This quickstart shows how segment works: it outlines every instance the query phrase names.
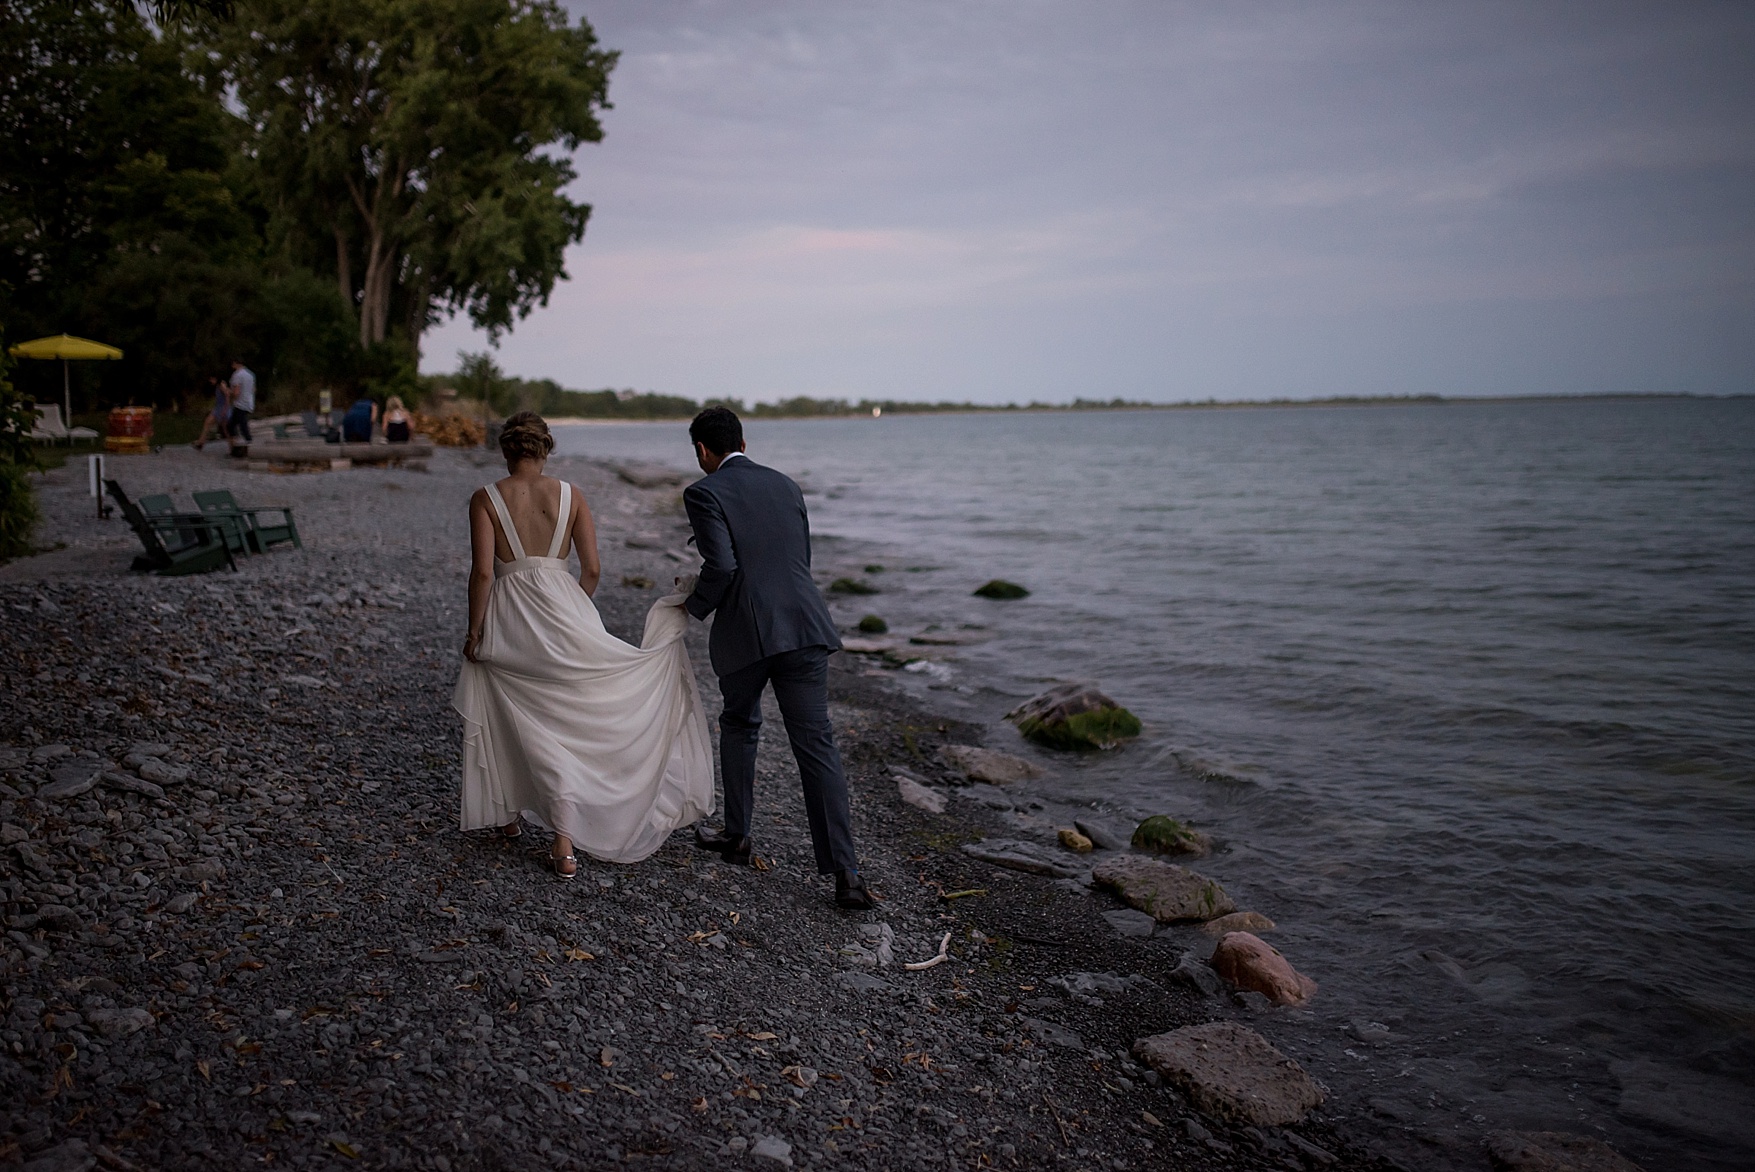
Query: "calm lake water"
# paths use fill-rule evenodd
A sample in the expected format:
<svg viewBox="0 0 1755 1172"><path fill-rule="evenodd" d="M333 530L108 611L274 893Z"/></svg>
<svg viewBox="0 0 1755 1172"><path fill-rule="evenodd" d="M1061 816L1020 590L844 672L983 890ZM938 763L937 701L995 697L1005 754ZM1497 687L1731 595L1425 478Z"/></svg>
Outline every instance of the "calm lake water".
<svg viewBox="0 0 1755 1172"><path fill-rule="evenodd" d="M749 452L806 485L823 568L866 575L883 593L835 605L845 623L876 611L905 633L933 625L983 640L929 671L897 675L950 709L993 724L992 745L1016 744L999 715L1048 679L1094 679L1145 721L1146 735L1119 753L1062 760L1035 791L1053 804L1099 806L1116 826L1158 811L1194 819L1223 844L1200 868L1281 927L1270 939L1323 988L1308 1011L1237 1011L1314 1068L1358 1129L1413 1166L1481 1167L1480 1135L1507 1126L1599 1134L1650 1168L1748 1168L1755 1160L1755 700L1755 400L1512 403L893 418L752 424ZM689 464L682 426L563 428L563 452ZM996 604L969 595L995 575L1027 584L1029 599Z"/></svg>

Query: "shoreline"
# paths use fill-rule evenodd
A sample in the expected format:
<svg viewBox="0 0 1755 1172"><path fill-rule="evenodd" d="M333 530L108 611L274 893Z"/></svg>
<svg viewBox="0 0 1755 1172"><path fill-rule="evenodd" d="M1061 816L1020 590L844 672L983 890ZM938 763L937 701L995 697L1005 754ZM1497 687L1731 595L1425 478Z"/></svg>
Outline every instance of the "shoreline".
<svg viewBox="0 0 1755 1172"><path fill-rule="evenodd" d="M158 580L125 573L132 538L118 521L92 521L77 476L52 472L44 497L47 532L74 553L12 563L0 584L10 620L2 637L21 684L0 703L0 816L14 868L5 895L7 1041L0 1082L23 1108L0 1141L6 1161L81 1142L150 1166L276 1156L301 1167L356 1153L369 1166L603 1166L614 1161L691 1168L780 1151L795 1166L924 1167L983 1160L997 1166L1246 1168L1326 1167L1298 1141L1355 1168L1388 1168L1355 1104L1333 1100L1288 1132L1219 1125L1147 1075L1127 1052L1136 1038L1211 1019L1218 1006L1168 979L1174 953L1113 931L1100 913L1121 903L1065 881L990 867L958 851L963 841L1017 834L1033 814L1024 794L1003 814L957 781L934 747L982 741L983 730L940 713L853 654L834 657L834 715L854 790L856 836L881 908L856 918L834 910L811 867L795 771L772 713L760 760L759 873L716 864L678 838L634 868L584 861L576 884L556 884L540 866L545 844L454 831L456 728L448 708L465 561L462 501L496 464L476 452L440 452L430 473L365 470L295 478L260 476L193 454L115 461L131 494L225 484L243 501L292 500L307 547L246 559L239 574ZM628 638L678 562L683 525L672 487L630 487L598 460L555 460L594 502L606 570L598 602L611 629ZM127 763L136 742L157 740L185 779L151 792L118 787L157 768ZM898 764L954 795L943 816L902 805L891 769ZM58 800L37 794L84 752L102 768L90 789ZM891 929L896 965L866 967L849 958L866 927ZM949 930L952 962L915 974L898 966L930 955ZM715 696L699 627L690 640L708 710ZM1091 972L1122 978L1119 991L1067 980ZM1271 1022L1273 1011L1229 1006L1221 1016Z"/></svg>

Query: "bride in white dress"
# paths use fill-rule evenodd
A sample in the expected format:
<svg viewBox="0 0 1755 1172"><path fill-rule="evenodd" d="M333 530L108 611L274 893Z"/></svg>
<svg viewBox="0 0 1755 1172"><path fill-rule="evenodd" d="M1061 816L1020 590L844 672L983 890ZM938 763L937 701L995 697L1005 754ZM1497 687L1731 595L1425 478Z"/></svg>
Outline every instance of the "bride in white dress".
<svg viewBox="0 0 1755 1172"><path fill-rule="evenodd" d="M686 592L661 599L650 609L639 648L608 634L592 599L601 572L590 511L577 487L542 475L554 441L541 417L524 411L508 420L500 439L510 476L473 494L470 505L473 562L469 585L469 629L453 705L464 721L461 824L464 831L500 825L508 837L517 837L523 815L554 832L554 870L565 879L576 874L575 847L603 860L632 864L653 854L674 829L696 822L713 810L713 774L707 722L684 643ZM570 546L580 553L581 575L573 579L566 559ZM527 556L526 549L545 549L546 556Z"/></svg>

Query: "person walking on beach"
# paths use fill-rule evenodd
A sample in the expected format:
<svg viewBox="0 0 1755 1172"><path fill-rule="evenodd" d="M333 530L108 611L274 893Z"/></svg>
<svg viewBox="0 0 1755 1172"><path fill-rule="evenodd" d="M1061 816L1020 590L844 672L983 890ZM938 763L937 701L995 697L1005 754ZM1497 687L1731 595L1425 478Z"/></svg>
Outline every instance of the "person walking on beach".
<svg viewBox="0 0 1755 1172"><path fill-rule="evenodd" d="M688 625L682 592L657 600L648 613L642 642L637 648L608 633L592 600L601 572L590 509L577 487L542 474L554 441L545 422L533 412L521 412L508 419L499 439L509 475L473 493L469 507L472 552L468 630L453 705L464 721L461 822L464 831L498 826L508 838L518 837L525 814L556 834L551 848L556 875L569 880L576 872L575 847L606 861L632 863L650 856L676 830L710 814L714 806L710 735L683 637ZM572 578L567 558L570 547L579 553L580 576Z"/></svg>
<svg viewBox="0 0 1755 1172"><path fill-rule="evenodd" d="M699 466L707 475L684 491L684 503L704 565L684 607L699 620L715 615L709 641L710 659L722 689L721 766L725 797L724 830L715 833L695 827L695 845L747 866L752 858L751 824L762 693L771 683L800 772L818 872L836 876L836 904L856 911L873 907L873 899L860 876L852 840L848 789L828 713L827 659L842 646L828 610L812 578L809 523L801 491L791 478L748 459L739 416L727 408L712 406L695 417L689 432Z"/></svg>
<svg viewBox="0 0 1755 1172"><path fill-rule="evenodd" d="M216 437L229 436L229 419L231 408L231 393L229 385L219 375L208 375L208 384L214 400L211 409L203 421L201 433L192 446L198 451L203 450L211 431Z"/></svg>
<svg viewBox="0 0 1755 1172"><path fill-rule="evenodd" d="M231 437L231 455L241 458L248 455L248 446L251 442L250 418L255 409L256 375L239 359L234 359L231 364L233 372L230 381L231 400L227 434Z"/></svg>

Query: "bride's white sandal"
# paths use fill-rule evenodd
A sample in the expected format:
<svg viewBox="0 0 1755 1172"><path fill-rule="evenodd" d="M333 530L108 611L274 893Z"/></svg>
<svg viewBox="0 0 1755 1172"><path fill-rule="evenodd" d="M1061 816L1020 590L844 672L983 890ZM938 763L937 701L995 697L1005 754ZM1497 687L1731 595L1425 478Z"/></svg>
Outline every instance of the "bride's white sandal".
<svg viewBox="0 0 1755 1172"><path fill-rule="evenodd" d="M551 855L551 861L556 875L559 879L569 881L575 878L577 873L576 856L570 852L564 855Z"/></svg>

